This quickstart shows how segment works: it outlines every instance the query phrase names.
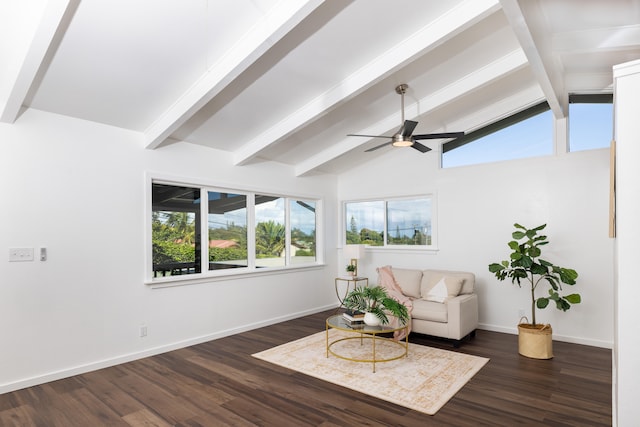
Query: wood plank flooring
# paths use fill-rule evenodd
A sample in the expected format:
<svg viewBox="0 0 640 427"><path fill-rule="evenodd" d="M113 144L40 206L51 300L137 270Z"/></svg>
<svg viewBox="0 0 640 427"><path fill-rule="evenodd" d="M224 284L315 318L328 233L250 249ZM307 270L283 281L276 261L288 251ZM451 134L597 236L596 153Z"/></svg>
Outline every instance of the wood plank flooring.
<svg viewBox="0 0 640 427"><path fill-rule="evenodd" d="M517 354L517 336L479 330L475 339L465 342L455 350L448 341L412 334L412 342L491 358L490 362L433 417L336 386L253 358L250 354L323 330L328 311L152 357L6 394L0 395L0 426L45 426L49 427L102 426L436 426L611 426L611 350L554 341L554 358L547 361L527 359Z"/></svg>

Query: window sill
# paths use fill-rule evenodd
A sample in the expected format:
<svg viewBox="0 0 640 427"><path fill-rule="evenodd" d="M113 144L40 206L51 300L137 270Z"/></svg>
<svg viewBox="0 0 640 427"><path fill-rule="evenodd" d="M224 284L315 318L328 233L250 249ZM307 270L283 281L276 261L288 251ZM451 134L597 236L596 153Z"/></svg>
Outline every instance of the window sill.
<svg viewBox="0 0 640 427"><path fill-rule="evenodd" d="M145 280L144 284L149 286L153 289L159 289L172 287L231 280L235 280L260 276L284 274L294 273L302 271L316 270L324 268L326 264L311 264L309 265L301 266L275 267L250 269L248 268L218 271L214 273L212 272L179 276L175 276Z"/></svg>
<svg viewBox="0 0 640 427"><path fill-rule="evenodd" d="M435 247L413 247L409 246L405 247L401 246L367 246L365 250L369 252L376 253L413 253L436 254L439 252L439 248Z"/></svg>

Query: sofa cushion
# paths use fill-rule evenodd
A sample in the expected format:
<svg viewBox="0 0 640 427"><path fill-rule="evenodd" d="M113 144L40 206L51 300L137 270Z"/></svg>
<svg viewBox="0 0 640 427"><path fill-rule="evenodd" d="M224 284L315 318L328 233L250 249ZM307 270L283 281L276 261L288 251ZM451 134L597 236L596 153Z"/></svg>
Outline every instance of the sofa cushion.
<svg viewBox="0 0 640 427"><path fill-rule="evenodd" d="M448 323L448 305L421 299L417 299L413 301L412 318L443 323Z"/></svg>
<svg viewBox="0 0 640 427"><path fill-rule="evenodd" d="M462 287L463 279L449 276L443 276L434 287L430 289L427 295L423 296L423 299L434 302L443 303L452 297L458 296Z"/></svg>
<svg viewBox="0 0 640 427"><path fill-rule="evenodd" d="M421 295L426 296L433 287L445 276L455 278L463 279L462 287L459 293L462 294L470 294L474 293L475 277L473 273L457 271L437 270L423 270L423 274L421 284Z"/></svg>
<svg viewBox="0 0 640 427"><path fill-rule="evenodd" d="M404 295L415 298L421 298L421 287L422 271L417 269L412 269L392 268L393 275L397 283L400 287Z"/></svg>

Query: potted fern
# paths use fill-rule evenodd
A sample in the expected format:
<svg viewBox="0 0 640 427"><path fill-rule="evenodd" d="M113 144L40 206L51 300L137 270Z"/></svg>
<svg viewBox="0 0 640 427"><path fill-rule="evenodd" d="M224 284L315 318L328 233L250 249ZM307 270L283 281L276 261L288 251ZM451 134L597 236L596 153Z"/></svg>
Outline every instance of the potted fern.
<svg viewBox="0 0 640 427"><path fill-rule="evenodd" d="M364 312L365 316L364 320L367 325L374 326L381 324L388 324L389 320L388 315L398 318L403 326L408 322L409 318L407 307L398 301L389 296L385 288L381 286L361 286L354 289L347 295L344 301L344 306L348 309Z"/></svg>
<svg viewBox="0 0 640 427"><path fill-rule="evenodd" d="M513 240L507 244L511 250L510 261L489 264L489 270L499 280L511 279L512 283L522 287L522 281L526 284L530 292L531 304L531 315L532 323L522 323L518 324L519 336L519 353L528 357L542 359L548 359L552 357L552 331L550 325L541 325L536 322L536 309L545 309L552 301L558 309L564 311L570 310L571 304L577 304L581 302L581 296L576 293L561 295L562 290L562 284L575 285L578 274L575 270L558 266L541 258L542 253L540 247L549 244L548 237L537 233L545 228L546 224L530 229L517 223L513 225L516 229L512 234ZM546 283L550 287L546 296L536 297L536 292L541 285Z"/></svg>

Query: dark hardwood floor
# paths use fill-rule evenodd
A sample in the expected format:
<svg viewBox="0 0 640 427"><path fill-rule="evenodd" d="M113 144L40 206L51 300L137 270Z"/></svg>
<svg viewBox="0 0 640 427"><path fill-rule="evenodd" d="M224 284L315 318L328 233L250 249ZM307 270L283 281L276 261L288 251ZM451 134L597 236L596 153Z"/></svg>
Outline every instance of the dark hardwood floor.
<svg viewBox="0 0 640 427"><path fill-rule="evenodd" d="M611 350L558 342L554 342L554 358L550 360L533 360L517 355L517 336L479 330L475 339L465 342L455 350L448 341L412 334L412 342L491 358L490 362L435 415L430 416L336 386L253 358L251 354L325 329L324 320L331 312L324 312L160 355L6 394L0 395L0 426L225 426L604 426L611 425Z"/></svg>

